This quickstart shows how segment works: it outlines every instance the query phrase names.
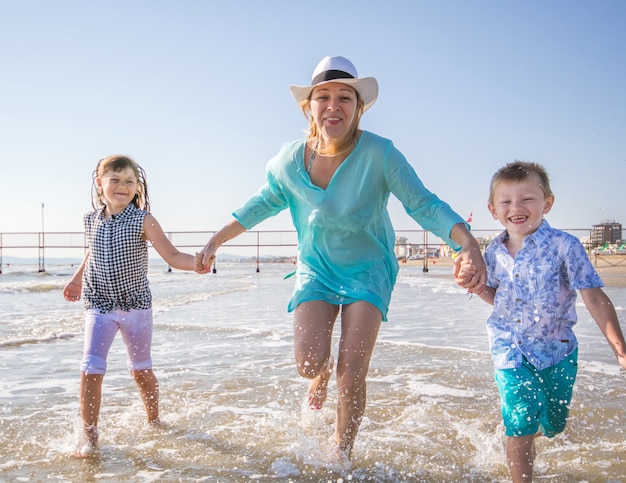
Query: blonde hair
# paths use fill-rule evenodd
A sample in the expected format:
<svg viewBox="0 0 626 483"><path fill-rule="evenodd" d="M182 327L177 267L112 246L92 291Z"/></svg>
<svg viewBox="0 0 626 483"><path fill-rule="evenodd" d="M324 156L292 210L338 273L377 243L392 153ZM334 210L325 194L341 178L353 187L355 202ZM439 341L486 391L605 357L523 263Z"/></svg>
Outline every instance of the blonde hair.
<svg viewBox="0 0 626 483"><path fill-rule="evenodd" d="M137 191L132 201L135 207L150 212L147 182L145 172L132 158L124 155L112 155L100 160L92 175L92 207L97 210L105 205L102 196L102 190L98 186L96 180L111 171L115 172L119 172L127 168L132 169L137 179Z"/></svg>
<svg viewBox="0 0 626 483"><path fill-rule="evenodd" d="M494 191L498 183L505 182L519 182L524 180L530 176L535 176L546 198L553 195L550 185L549 178L546 170L542 165L532 162L527 162L517 160L508 164L501 168L493 175L490 186L489 199L489 204L493 205Z"/></svg>
<svg viewBox="0 0 626 483"><path fill-rule="evenodd" d="M332 156L340 154L353 148L357 137L361 117L364 111L364 102L357 90L353 89L356 94L357 100L357 106L353 120L351 125L343 138L336 143L327 146L319 147L316 151L323 156ZM307 133L307 140L319 140L319 128L312 117L310 106L313 89L308 98L300 102L299 105L303 113L309 122L309 127Z"/></svg>

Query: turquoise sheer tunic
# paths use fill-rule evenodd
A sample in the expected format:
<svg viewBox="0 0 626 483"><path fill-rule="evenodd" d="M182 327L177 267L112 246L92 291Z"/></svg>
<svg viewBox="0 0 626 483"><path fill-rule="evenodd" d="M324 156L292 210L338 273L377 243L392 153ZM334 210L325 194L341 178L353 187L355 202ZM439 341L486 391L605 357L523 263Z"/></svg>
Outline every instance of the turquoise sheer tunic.
<svg viewBox="0 0 626 483"><path fill-rule="evenodd" d="M398 270L398 264L394 251L395 235L387 209L390 192L400 200L408 214L423 228L434 233L456 250L460 248L449 237L453 225L465 222L448 205L426 189L407 160L393 145L391 141L364 130L355 148L336 170L326 189L316 186L311 180L305 166L305 139L284 144L277 155L268 162L265 185L239 209L232 214L247 230L288 207L297 233L298 245L295 288L287 310L292 311L302 302L314 300L324 300L338 305L361 301L367 301L378 309L385 321Z"/></svg>

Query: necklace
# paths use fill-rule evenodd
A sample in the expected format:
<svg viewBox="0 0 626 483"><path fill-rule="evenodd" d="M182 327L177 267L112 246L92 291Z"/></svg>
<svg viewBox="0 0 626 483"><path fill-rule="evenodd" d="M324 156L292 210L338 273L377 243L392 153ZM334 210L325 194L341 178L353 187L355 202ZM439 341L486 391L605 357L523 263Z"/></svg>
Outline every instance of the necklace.
<svg viewBox="0 0 626 483"><path fill-rule="evenodd" d="M307 173L310 173L311 168L314 160L316 156L318 147L320 142L318 137L318 139L309 159L307 167ZM355 137L354 142L355 147L359 141Z"/></svg>
<svg viewBox="0 0 626 483"><path fill-rule="evenodd" d="M316 156L317 149L319 145L319 139L318 139L314 149L313 150L310 157L307 168L307 173L311 173L310 172L312 165L313 162Z"/></svg>

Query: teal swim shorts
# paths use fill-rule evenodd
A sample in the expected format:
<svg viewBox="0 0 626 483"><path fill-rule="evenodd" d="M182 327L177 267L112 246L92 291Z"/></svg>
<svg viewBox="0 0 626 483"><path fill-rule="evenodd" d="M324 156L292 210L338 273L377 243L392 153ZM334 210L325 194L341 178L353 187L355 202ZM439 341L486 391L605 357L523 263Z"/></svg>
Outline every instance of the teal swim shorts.
<svg viewBox="0 0 626 483"><path fill-rule="evenodd" d="M565 429L574 385L577 373L578 348L573 353L569 355L560 363L540 371L535 368L524 358L522 367L515 369L495 370L495 380L500 394L502 418L504 423L506 436L517 437L534 435L540 430L546 437L553 437Z"/></svg>

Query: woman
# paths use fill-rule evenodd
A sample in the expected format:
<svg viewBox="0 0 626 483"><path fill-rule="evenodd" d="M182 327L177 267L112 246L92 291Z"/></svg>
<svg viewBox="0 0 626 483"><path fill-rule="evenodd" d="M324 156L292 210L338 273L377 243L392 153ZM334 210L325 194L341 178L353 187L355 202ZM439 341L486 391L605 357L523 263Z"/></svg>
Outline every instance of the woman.
<svg viewBox="0 0 626 483"><path fill-rule="evenodd" d="M316 66L310 86L290 86L291 91L310 123L307 138L286 144L268 164L266 181L262 189L233 214L234 219L212 237L196 258L198 271L209 271L219 246L288 207L298 235L298 256L295 287L288 311L294 311L294 343L296 363L300 374L311 381L308 392L309 407L320 409L326 398L328 382L333 370L334 359L331 355L332 330L341 311L341 332L337 361L338 401L333 453L343 461L349 461L354 442L366 406L366 378L373 349L381 322L385 320L398 266L394 253L394 233L387 210L388 197L392 192L403 204L408 214L425 229L430 230L460 252L459 261L471 260L478 270L460 283L475 291L487 281L480 248L463 221L448 205L426 189L404 157L389 140L359 129L360 116L375 103L378 93L378 82L372 77L359 78L354 64L342 57L326 57Z"/></svg>

